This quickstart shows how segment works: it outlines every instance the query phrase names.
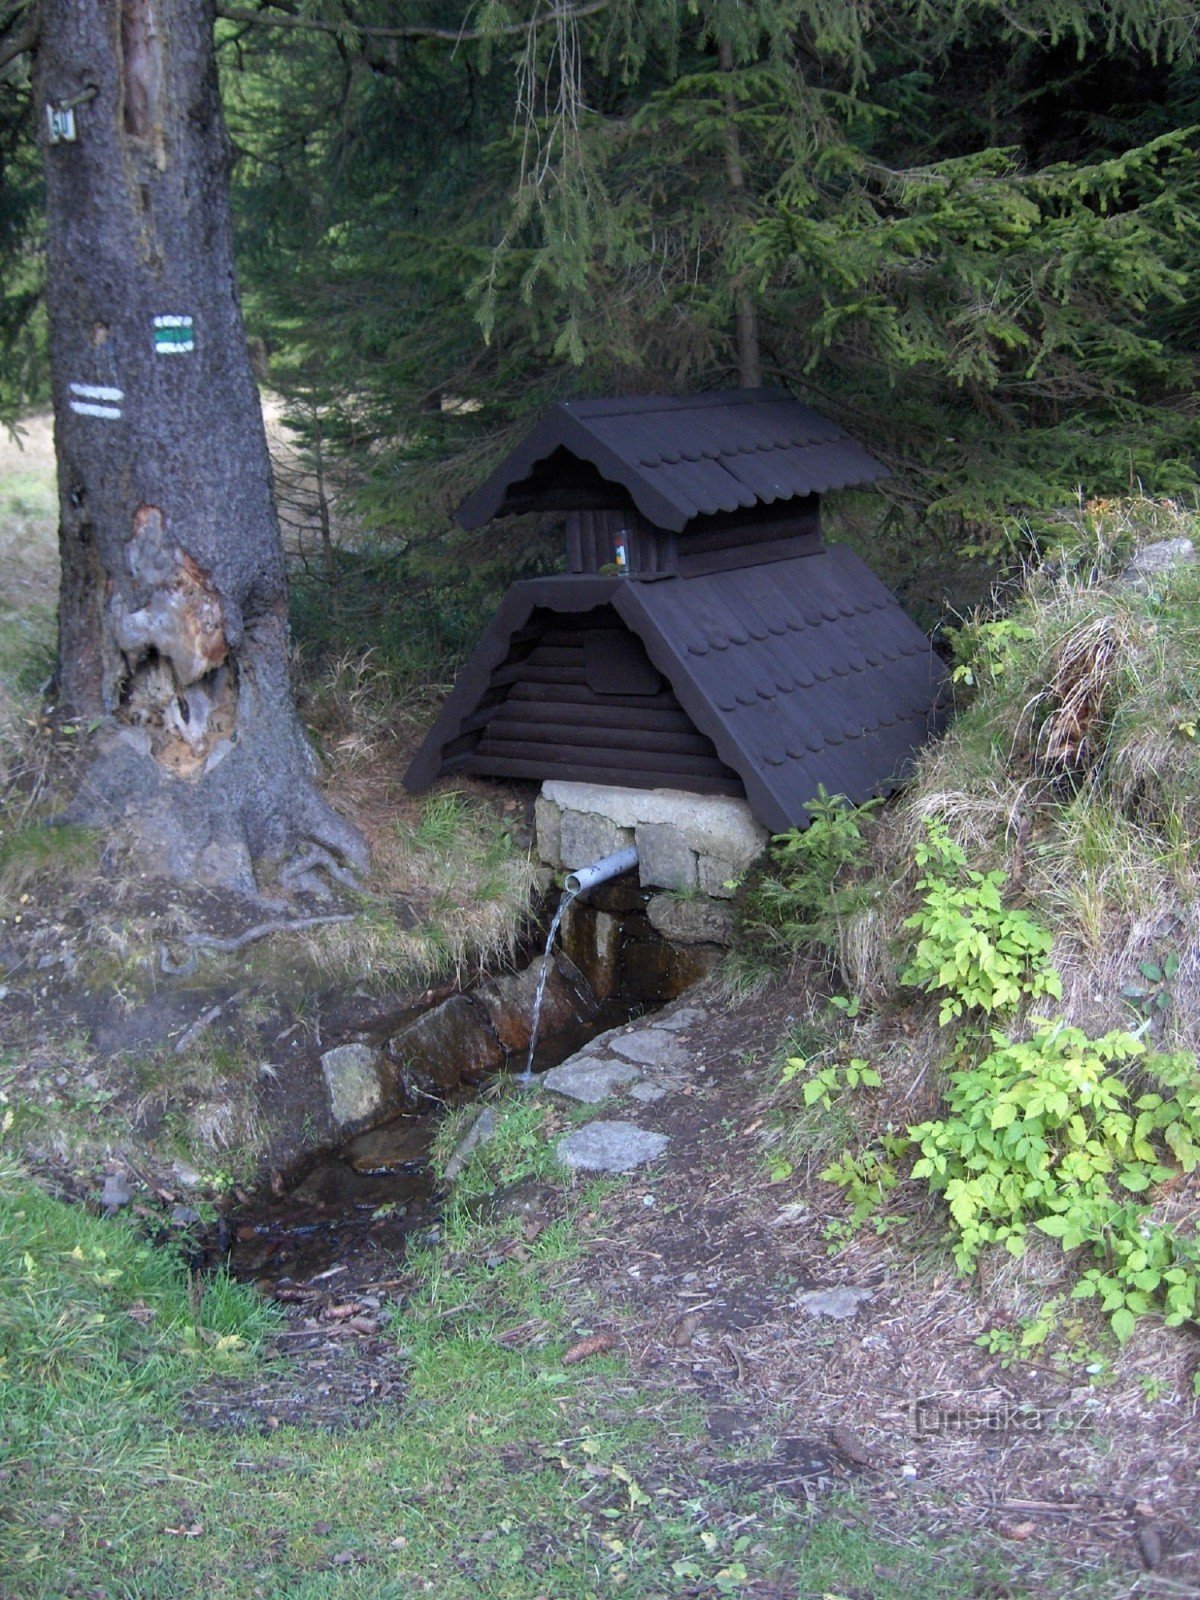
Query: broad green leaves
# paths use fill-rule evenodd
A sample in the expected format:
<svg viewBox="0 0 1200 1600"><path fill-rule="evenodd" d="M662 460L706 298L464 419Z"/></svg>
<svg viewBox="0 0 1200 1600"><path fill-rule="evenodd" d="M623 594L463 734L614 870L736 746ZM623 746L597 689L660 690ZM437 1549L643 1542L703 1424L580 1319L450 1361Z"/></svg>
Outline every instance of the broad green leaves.
<svg viewBox="0 0 1200 1600"><path fill-rule="evenodd" d="M1025 995L1062 997L1061 980L1049 963L1052 937L1024 911L1005 908L1000 897L1005 877L999 871L983 874L967 869L965 857L939 822L927 822L927 839L916 847L917 865L929 869L916 886L924 892L921 908L903 924L921 934L914 955L902 974L903 982L943 995L939 1019L942 1025L975 1009L988 1013L1013 1009Z"/></svg>
<svg viewBox="0 0 1200 1600"><path fill-rule="evenodd" d="M943 1198L948 1210L959 1269L972 1271L983 1249L1000 1244L1015 1257L1025 1252L1028 1227L1097 1262L1084 1271L1074 1293L1080 1298L1097 1297L1119 1341L1127 1339L1139 1316L1158 1309L1172 1326L1196 1316L1200 1286L1200 1247L1194 1234L1166 1224L1150 1207L1157 1187L1200 1164L1200 1075L1192 1057L1149 1054L1139 1036L1117 1029L1097 1039L1065 1022L1033 1019L1028 1038L964 1028L955 1041L943 1115L908 1128L912 1177ZM1014 1012L1031 997L1061 996L1061 980L1050 963L1051 938L1028 913L1003 905L1003 874L975 872L940 822L930 821L915 858L923 869L921 907L904 925L922 935L902 979L941 997L940 1023ZM845 1157L823 1174L846 1189L858 1225L900 1180L894 1164L869 1151ZM829 1068L812 1075L804 1095L827 1105L836 1083Z"/></svg>

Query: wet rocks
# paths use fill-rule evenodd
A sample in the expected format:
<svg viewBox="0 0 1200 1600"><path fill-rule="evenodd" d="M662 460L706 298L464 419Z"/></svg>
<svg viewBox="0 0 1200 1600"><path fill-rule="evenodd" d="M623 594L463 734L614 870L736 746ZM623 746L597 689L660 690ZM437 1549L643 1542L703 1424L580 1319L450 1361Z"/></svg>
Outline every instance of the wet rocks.
<svg viewBox="0 0 1200 1600"><path fill-rule="evenodd" d="M622 992L647 1001L671 1000L678 997L713 971L725 954L723 947L713 944L682 945L668 942L648 928L649 938L629 938L622 951L622 972L631 976L622 983Z"/></svg>
<svg viewBox="0 0 1200 1600"><path fill-rule="evenodd" d="M599 999L617 997L628 1002L655 1005L674 999L711 972L723 956L729 937L731 910L725 904L700 895L686 899L670 895L652 896L638 886L633 873L592 888L568 905L562 923L559 946L585 976Z"/></svg>
<svg viewBox="0 0 1200 1600"><path fill-rule="evenodd" d="M607 1098L624 1085L634 1082L641 1075L638 1067L622 1062L597 1060L586 1055L577 1055L568 1062L545 1073L540 1080L542 1086L548 1090L583 1104L595 1104Z"/></svg>
<svg viewBox="0 0 1200 1600"><path fill-rule="evenodd" d="M619 1121L596 1121L585 1125L558 1141L556 1153L560 1162L574 1170L619 1173L628 1171L654 1160L664 1153L669 1143L668 1136L641 1129L632 1123Z"/></svg>
<svg viewBox="0 0 1200 1600"><path fill-rule="evenodd" d="M575 900L567 908L560 937L571 959L586 977L598 999L603 1000L612 996L618 985L620 966L621 918L594 905Z"/></svg>
<svg viewBox="0 0 1200 1600"><path fill-rule="evenodd" d="M384 1049L395 1070L435 1095L483 1079L502 1065L506 1056L523 1054L528 1049L541 962L536 961L524 970L487 979L468 995L456 994L409 1023L390 1038ZM549 967L542 1005L540 1037L546 1039L584 1019L592 1006L591 996L577 992L556 960Z"/></svg>
<svg viewBox="0 0 1200 1600"><path fill-rule="evenodd" d="M542 963L539 958L520 972L488 979L471 992L471 1003L481 1008L503 1051L518 1054L528 1050L538 982ZM544 1039L568 1028L581 1019L586 1008L568 982L557 960L552 960L547 973L538 1036Z"/></svg>
<svg viewBox="0 0 1200 1600"><path fill-rule="evenodd" d="M485 1009L463 995L454 995L403 1028L389 1040L385 1048L388 1056L397 1067L418 1075L436 1090L449 1091L463 1081L478 1081L499 1067L504 1055L504 1049Z"/></svg>
<svg viewBox="0 0 1200 1600"><path fill-rule="evenodd" d="M330 1114L336 1125L343 1127L364 1122L377 1115L384 1105L386 1089L384 1076L379 1069L377 1052L364 1043L349 1043L330 1049L321 1055L320 1064L328 1091Z"/></svg>
<svg viewBox="0 0 1200 1600"><path fill-rule="evenodd" d="M343 1158L357 1173L389 1172L426 1159L433 1134L427 1118L399 1117L358 1137L344 1151Z"/></svg>

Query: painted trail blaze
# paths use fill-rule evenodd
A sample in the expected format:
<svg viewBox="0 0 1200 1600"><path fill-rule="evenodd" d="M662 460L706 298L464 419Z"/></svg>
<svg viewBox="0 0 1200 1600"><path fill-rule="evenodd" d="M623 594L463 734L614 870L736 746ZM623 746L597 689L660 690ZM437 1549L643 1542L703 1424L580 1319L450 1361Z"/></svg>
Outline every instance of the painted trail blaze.
<svg viewBox="0 0 1200 1600"><path fill-rule="evenodd" d="M156 353L163 354L189 353L194 350L193 321L192 316L170 315L161 315L154 318L154 342Z"/></svg>

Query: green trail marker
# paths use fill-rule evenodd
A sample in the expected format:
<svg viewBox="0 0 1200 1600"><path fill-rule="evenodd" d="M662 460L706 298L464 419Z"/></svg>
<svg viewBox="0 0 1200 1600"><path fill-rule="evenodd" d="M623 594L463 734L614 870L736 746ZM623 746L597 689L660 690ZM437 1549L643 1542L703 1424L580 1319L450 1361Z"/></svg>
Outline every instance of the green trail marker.
<svg viewBox="0 0 1200 1600"><path fill-rule="evenodd" d="M175 354L190 353L194 351L193 320L190 315L160 315L154 317L154 342L156 354Z"/></svg>

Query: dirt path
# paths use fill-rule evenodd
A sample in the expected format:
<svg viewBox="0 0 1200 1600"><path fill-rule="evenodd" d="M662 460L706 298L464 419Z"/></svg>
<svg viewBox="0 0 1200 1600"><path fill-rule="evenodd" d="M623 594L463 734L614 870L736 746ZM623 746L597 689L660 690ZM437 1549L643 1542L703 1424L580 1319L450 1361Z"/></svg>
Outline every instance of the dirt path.
<svg viewBox="0 0 1200 1600"><path fill-rule="evenodd" d="M931 1532L973 1526L1008 1541L1017 1573L1023 1544L1036 1538L1058 1541L1065 1567L1081 1572L1108 1558L1185 1583L1200 1581L1200 1497L1196 1477L1196 1410L1179 1340L1147 1332L1139 1349L1096 1355L1109 1366L1098 1382L1084 1365L1057 1371L1048 1360L1007 1360L977 1343L986 1330L1009 1323L992 1296L960 1278L918 1215L881 1237L867 1229L841 1248L826 1243L827 1223L845 1212L837 1190L810 1172L771 1182L763 1156L763 1085L797 996L785 989L752 1005L711 1013L680 1035L690 1060L681 1089L648 1106L598 1109L608 1118L636 1111L637 1126L671 1136L665 1166L632 1174L613 1200L590 1252L588 1273L644 1380L676 1395L692 1395L706 1408L710 1433L745 1444L747 1478L813 1493L818 1480L858 1482L882 1521Z"/></svg>

